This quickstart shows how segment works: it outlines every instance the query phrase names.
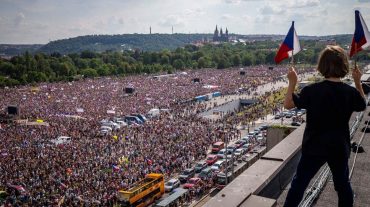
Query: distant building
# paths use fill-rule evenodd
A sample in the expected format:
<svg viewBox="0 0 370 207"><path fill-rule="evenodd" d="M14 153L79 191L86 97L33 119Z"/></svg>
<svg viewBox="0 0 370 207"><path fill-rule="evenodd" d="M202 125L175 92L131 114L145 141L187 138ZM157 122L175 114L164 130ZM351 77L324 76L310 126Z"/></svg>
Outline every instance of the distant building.
<svg viewBox="0 0 370 207"><path fill-rule="evenodd" d="M218 29L217 24L216 26L213 37L213 42L229 42L229 36L227 27L224 34L222 29L221 27L219 32Z"/></svg>
<svg viewBox="0 0 370 207"><path fill-rule="evenodd" d="M318 46L334 45L336 45L336 40L334 39L321 39L317 41L316 44Z"/></svg>

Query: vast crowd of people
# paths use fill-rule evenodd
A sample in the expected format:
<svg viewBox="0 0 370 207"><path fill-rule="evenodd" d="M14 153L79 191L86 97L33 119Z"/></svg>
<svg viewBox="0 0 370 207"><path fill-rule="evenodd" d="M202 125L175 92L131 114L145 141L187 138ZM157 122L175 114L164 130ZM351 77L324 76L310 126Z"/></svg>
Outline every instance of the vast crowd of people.
<svg viewBox="0 0 370 207"><path fill-rule="evenodd" d="M194 97L217 91L224 95L241 93L253 93L259 85L280 80L282 75L286 74L287 69L276 67L270 71L266 65L244 68L246 75L240 75L240 69L227 69L223 70L209 69L186 71L175 74L159 76L147 75L88 79L72 82L44 83L37 86L28 86L0 89L0 108L6 109L7 105L17 105L20 110L19 119L26 119L30 122L37 120L50 125L22 125L10 122L0 124L0 189L11 193L6 199L8 205L51 206L63 201L65 205L91 204L110 205L116 201L116 195L119 189L127 189L150 172L164 173L167 178L193 165L196 161L205 157L208 149L213 142L240 136L240 131L235 127L242 118L235 118L226 128L217 122L197 117L197 113L210 109L204 104L193 101ZM102 119L110 119L135 113L146 114L151 108L169 109L169 113L163 113L158 117L150 119L143 125L133 125L121 128L106 136L98 136ZM56 145L50 141L60 136L72 137L70 143ZM130 86L136 91L132 94L126 94L123 89ZM257 111L253 118L258 118L262 113ZM301 72L312 71L312 68L304 68ZM200 83L194 83L193 78L200 78Z"/></svg>

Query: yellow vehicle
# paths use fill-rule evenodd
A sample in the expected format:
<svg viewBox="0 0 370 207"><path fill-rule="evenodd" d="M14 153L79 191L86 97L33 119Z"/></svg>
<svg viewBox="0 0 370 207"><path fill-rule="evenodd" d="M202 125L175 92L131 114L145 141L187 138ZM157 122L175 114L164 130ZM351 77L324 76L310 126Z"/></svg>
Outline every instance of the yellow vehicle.
<svg viewBox="0 0 370 207"><path fill-rule="evenodd" d="M163 195L165 191L164 186L164 178L163 174L152 173L147 175L144 179L136 183L134 187L131 188L126 191L118 191L118 198L120 202L121 206L128 207L143 207L147 206Z"/></svg>

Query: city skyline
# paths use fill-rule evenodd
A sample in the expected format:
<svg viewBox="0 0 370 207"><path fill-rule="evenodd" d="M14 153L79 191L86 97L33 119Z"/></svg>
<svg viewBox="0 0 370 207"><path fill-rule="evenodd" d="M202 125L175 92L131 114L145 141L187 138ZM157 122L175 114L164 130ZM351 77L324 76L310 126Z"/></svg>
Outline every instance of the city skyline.
<svg viewBox="0 0 370 207"><path fill-rule="evenodd" d="M0 12L0 44L44 44L50 41L86 35L103 34L115 34L138 33L149 34L149 27L153 33L172 33L172 26L174 33L205 33L212 34L216 25L223 28L227 27L230 33L241 34L276 34L285 35L289 28L292 20L296 21L296 30L299 35L309 35L316 36L338 34L352 34L354 30L354 10L359 9L368 25L370 21L370 0L279 0L197 0L180 1L174 0L140 0L136 1L132 0L119 1L117 0L97 1L67 0L62 2L41 0L0 0L1 5Z"/></svg>

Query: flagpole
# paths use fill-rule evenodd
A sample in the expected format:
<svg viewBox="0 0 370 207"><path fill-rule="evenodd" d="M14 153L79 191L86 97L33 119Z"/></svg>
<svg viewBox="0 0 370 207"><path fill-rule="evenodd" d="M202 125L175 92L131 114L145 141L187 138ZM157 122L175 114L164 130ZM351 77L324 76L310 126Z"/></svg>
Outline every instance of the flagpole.
<svg viewBox="0 0 370 207"><path fill-rule="evenodd" d="M355 48L355 53L353 58L354 60L354 66L353 70L357 69L356 68L357 61L356 58L357 44L356 42L354 46Z"/></svg>
<svg viewBox="0 0 370 207"><path fill-rule="evenodd" d="M354 54L354 71L357 67L357 62L358 56L357 52ZM355 43L355 51L357 51L357 47L357 43Z"/></svg>

